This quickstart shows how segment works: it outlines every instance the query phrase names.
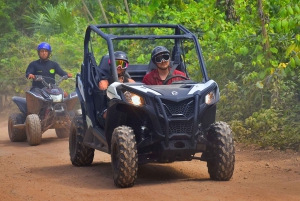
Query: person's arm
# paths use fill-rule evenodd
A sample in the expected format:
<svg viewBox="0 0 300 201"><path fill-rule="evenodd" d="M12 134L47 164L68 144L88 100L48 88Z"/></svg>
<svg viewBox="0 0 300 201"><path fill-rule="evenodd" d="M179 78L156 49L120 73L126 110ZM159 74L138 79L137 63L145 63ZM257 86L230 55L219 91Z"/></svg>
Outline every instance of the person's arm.
<svg viewBox="0 0 300 201"><path fill-rule="evenodd" d="M185 76L187 75L183 72L178 70L175 70L172 75L180 75Z"/></svg>
<svg viewBox="0 0 300 201"><path fill-rule="evenodd" d="M25 73L25 77L28 79L34 79L35 78L34 73L35 75L35 68L32 62L28 65L26 72Z"/></svg>
<svg viewBox="0 0 300 201"><path fill-rule="evenodd" d="M69 78L73 76L72 75L71 73L68 73L63 70L62 69L59 65L58 63L54 62L53 62L55 67L56 73L62 77L63 76L67 75Z"/></svg>
<svg viewBox="0 0 300 201"><path fill-rule="evenodd" d="M149 78L148 79L149 75L150 74L146 74L143 79L142 82L143 83L147 85L150 85L151 84Z"/></svg>
<svg viewBox="0 0 300 201"><path fill-rule="evenodd" d="M144 83L147 85L157 85L157 83L155 77L156 76L154 71L156 70L154 70L145 75L142 81Z"/></svg>
<svg viewBox="0 0 300 201"><path fill-rule="evenodd" d="M126 72L124 75L124 81L131 83L135 83L135 82L131 77L129 74L129 73Z"/></svg>
<svg viewBox="0 0 300 201"><path fill-rule="evenodd" d="M133 79L129 78L128 81L130 83L135 83L135 81Z"/></svg>
<svg viewBox="0 0 300 201"><path fill-rule="evenodd" d="M102 90L106 90L107 89L109 84L108 80L104 79L105 80L100 80L100 82L98 84L99 89Z"/></svg>

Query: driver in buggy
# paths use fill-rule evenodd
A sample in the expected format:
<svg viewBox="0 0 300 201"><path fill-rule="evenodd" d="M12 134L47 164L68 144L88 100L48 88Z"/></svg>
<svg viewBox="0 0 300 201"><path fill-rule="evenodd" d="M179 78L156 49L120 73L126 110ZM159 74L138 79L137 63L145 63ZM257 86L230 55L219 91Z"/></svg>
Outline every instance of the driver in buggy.
<svg viewBox="0 0 300 201"><path fill-rule="evenodd" d="M152 50L151 57L151 62L155 63L156 68L145 75L142 81L144 83L147 85L162 85L166 79L167 80L170 77L176 75L180 75L186 77L185 73L182 72L173 68L172 67L173 64L171 64L170 59L170 52L166 47L162 46L157 46ZM168 80L166 84L170 84L175 81L186 80L180 77L175 77Z"/></svg>
<svg viewBox="0 0 300 201"><path fill-rule="evenodd" d="M42 42L37 46L37 50L39 58L39 59L32 62L28 65L26 72L26 78L29 79L33 79L32 84L31 91L35 91L39 93L40 89L44 87L43 83L35 80L36 79L35 75L42 75L48 83L53 83L55 79L55 74L62 76L68 75L68 78L71 78L73 74L65 72L59 65L59 64L49 59L51 55L52 51L52 50L51 46L47 43L46 42ZM65 98L68 95L65 91L64 94Z"/></svg>

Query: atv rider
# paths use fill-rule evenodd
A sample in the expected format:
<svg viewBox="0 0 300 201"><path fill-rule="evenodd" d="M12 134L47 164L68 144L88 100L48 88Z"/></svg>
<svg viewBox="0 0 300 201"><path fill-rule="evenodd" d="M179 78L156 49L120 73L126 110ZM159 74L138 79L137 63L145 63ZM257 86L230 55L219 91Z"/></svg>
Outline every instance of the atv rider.
<svg viewBox="0 0 300 201"><path fill-rule="evenodd" d="M39 59L30 63L27 68L26 73L26 78L29 79L33 79L31 91L35 91L38 92L44 87L43 83L39 81L35 81L35 75L42 75L45 79L47 83L53 83L55 79L55 74L57 74L61 76L65 76L66 74L69 78L73 77L71 73L67 73L61 69L61 68L58 63L54 62L49 59L51 55L52 51L51 47L48 43L44 42L42 42L37 46L37 50L39 57ZM65 92L64 96L66 97L67 95ZM51 78L53 79L48 79Z"/></svg>

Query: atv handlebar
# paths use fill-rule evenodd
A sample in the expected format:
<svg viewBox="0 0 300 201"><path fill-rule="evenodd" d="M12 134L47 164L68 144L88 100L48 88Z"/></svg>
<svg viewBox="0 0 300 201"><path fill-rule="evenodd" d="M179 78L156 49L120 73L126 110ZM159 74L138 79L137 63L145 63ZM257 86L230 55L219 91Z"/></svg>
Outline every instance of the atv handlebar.
<svg viewBox="0 0 300 201"><path fill-rule="evenodd" d="M60 77L60 79L56 82L55 83L55 79L48 77L40 75L34 75L35 77L35 79L33 80L37 81L41 81L45 87L52 88L52 85L60 86L59 85L63 80L67 80L68 79L68 75L67 75ZM51 82L47 83L45 79L45 78L49 79L54 80L54 83L49 83Z"/></svg>

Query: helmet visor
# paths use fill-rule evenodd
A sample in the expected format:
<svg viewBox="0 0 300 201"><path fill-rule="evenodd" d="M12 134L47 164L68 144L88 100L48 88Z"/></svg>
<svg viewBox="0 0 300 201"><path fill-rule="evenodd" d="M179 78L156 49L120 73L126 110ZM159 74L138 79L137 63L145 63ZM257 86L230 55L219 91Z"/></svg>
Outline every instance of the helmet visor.
<svg viewBox="0 0 300 201"><path fill-rule="evenodd" d="M156 63L160 63L164 61L168 61L170 59L170 55L168 54L163 54L155 57L155 61Z"/></svg>
<svg viewBox="0 0 300 201"><path fill-rule="evenodd" d="M115 62L117 69L127 69L127 68L129 64L127 61L121 60L115 60Z"/></svg>

